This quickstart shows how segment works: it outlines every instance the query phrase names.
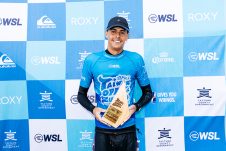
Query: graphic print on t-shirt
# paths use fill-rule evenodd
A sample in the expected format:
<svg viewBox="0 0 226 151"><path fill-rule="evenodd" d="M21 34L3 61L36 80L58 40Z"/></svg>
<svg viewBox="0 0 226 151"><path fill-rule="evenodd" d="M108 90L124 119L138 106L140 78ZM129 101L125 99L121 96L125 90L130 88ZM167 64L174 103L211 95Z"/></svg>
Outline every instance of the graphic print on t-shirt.
<svg viewBox="0 0 226 151"><path fill-rule="evenodd" d="M130 75L120 75L112 77L104 77L102 74L97 77L98 81L100 84L100 102L105 105L109 105L113 98L116 93L117 93L118 89L122 83L122 81L125 81L126 85L127 97L128 100L130 100L129 98L129 94L131 90L130 87L131 83L131 79Z"/></svg>

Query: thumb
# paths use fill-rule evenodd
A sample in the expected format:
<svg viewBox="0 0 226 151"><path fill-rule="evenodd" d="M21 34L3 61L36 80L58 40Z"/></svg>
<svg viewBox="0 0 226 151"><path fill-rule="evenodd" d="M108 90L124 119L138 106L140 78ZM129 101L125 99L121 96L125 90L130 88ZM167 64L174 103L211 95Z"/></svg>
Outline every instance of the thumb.
<svg viewBox="0 0 226 151"><path fill-rule="evenodd" d="M106 109L100 108L100 112L106 112Z"/></svg>

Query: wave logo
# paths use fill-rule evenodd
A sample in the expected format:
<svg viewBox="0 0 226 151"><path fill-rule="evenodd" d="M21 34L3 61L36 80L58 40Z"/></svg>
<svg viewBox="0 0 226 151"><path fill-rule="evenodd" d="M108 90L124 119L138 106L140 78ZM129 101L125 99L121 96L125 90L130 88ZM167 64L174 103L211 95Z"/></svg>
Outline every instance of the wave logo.
<svg viewBox="0 0 226 151"><path fill-rule="evenodd" d="M217 57L217 53L215 52L201 52L197 53L195 52L191 52L188 54L188 58L190 62L194 62L198 60L201 61L216 61L220 59Z"/></svg>
<svg viewBox="0 0 226 151"><path fill-rule="evenodd" d="M0 57L0 68L15 68L16 66L16 64L12 61L10 57L9 58L7 54L2 54Z"/></svg>
<svg viewBox="0 0 226 151"><path fill-rule="evenodd" d="M0 25L7 26L22 26L22 24L20 20L20 18L0 18Z"/></svg>
<svg viewBox="0 0 226 151"><path fill-rule="evenodd" d="M217 136L217 132L200 132L192 131L189 135L190 140L194 141L201 140L219 140L221 139Z"/></svg>
<svg viewBox="0 0 226 151"><path fill-rule="evenodd" d="M56 28L56 24L48 17L45 15L41 17L37 22L37 28Z"/></svg>
<svg viewBox="0 0 226 151"><path fill-rule="evenodd" d="M150 23L163 22L177 22L178 21L175 16L175 14L163 14L159 15L155 14L151 14L148 16L148 20Z"/></svg>

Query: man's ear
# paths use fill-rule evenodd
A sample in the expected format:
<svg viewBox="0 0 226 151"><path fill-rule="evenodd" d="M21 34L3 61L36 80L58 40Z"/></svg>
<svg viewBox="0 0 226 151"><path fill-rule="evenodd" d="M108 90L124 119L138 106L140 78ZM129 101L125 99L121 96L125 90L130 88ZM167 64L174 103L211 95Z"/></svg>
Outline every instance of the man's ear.
<svg viewBox="0 0 226 151"><path fill-rule="evenodd" d="M106 39L108 39L108 35L106 31L105 35Z"/></svg>

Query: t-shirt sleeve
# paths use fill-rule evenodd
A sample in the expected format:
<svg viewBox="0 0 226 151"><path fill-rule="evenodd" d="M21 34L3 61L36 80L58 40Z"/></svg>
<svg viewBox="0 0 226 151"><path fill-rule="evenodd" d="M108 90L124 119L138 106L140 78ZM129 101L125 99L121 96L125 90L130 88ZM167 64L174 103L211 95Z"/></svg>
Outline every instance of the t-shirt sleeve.
<svg viewBox="0 0 226 151"><path fill-rule="evenodd" d="M150 84L150 83L146 69L145 64L143 58L139 55L137 59L137 80L140 86L145 86L149 84Z"/></svg>
<svg viewBox="0 0 226 151"><path fill-rule="evenodd" d="M91 69L92 64L91 59L89 56L87 57L86 58L83 65L82 73L80 82L80 86L84 87L85 88L89 88L90 85L92 81L92 73L91 71L92 67Z"/></svg>

